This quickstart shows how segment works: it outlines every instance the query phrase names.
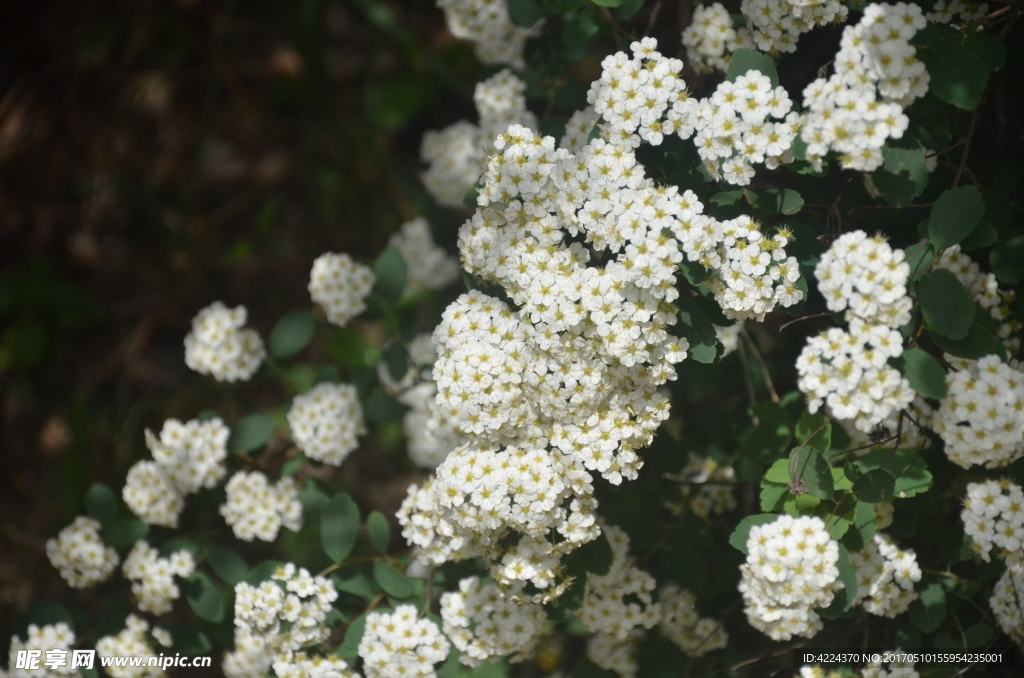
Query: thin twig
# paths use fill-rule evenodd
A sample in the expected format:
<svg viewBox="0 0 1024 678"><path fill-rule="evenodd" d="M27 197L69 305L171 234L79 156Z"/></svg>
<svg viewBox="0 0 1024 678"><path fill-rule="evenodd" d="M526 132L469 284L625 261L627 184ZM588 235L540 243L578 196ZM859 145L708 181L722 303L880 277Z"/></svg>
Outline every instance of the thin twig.
<svg viewBox="0 0 1024 678"><path fill-rule="evenodd" d="M972 117L968 132L965 138L965 144L960 163L952 184L952 188L956 188L964 171L969 153L971 144L978 119L983 105L979 103Z"/></svg>
<svg viewBox="0 0 1024 678"><path fill-rule="evenodd" d="M740 355L744 374L746 388L749 404L752 408L756 403L756 396L750 372L749 364L747 356L744 342L739 342L738 345Z"/></svg>
<svg viewBox="0 0 1024 678"><path fill-rule="evenodd" d="M658 0L653 7L651 15L647 26L644 33L645 37L649 35L656 21L662 5L662 0Z"/></svg>
<svg viewBox="0 0 1024 678"><path fill-rule="evenodd" d="M769 392L771 398L774 403L780 403L780 398L774 386L770 373L761 353L748 333L741 326L740 333L749 344L754 356L758 363L762 373L762 377Z"/></svg>
<svg viewBox="0 0 1024 678"><path fill-rule="evenodd" d="M780 333L789 326L802 321L816 318L821 317L831 316L831 313L827 312L820 313L799 317L786 323L779 328Z"/></svg>

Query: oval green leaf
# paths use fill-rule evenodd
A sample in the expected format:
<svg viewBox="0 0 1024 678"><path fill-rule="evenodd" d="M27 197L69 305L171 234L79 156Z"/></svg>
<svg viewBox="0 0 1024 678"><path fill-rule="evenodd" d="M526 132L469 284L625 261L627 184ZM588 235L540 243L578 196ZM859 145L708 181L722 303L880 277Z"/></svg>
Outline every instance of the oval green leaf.
<svg viewBox="0 0 1024 678"><path fill-rule="evenodd" d="M324 504L321 510L321 539L324 550L334 563L340 563L350 554L354 546L359 527L360 513L358 507L348 494L340 493Z"/></svg>
<svg viewBox="0 0 1024 678"><path fill-rule="evenodd" d="M284 359L289 358L306 348L313 339L316 328L316 321L310 309L300 309L288 313L279 319L268 338L268 348L271 356L278 359Z"/></svg>
<svg viewBox="0 0 1024 678"><path fill-rule="evenodd" d="M367 517L367 529L371 543L378 552L382 554L386 554L390 540L390 527L386 517L378 511L374 511Z"/></svg>
<svg viewBox="0 0 1024 678"><path fill-rule="evenodd" d="M931 330L948 338L961 340L967 337L976 315L976 308L971 297L954 273L945 269L939 269L928 272L921 278L918 288L918 297L926 323Z"/></svg>
<svg viewBox="0 0 1024 678"><path fill-rule="evenodd" d="M374 563L373 569L374 579L379 586L389 595L399 599L408 598L413 592L412 587L407 577L395 570L388 562L382 561L378 561Z"/></svg>
<svg viewBox="0 0 1024 678"><path fill-rule="evenodd" d="M186 595L187 602L193 611L200 619L214 623L219 623L224 619L225 607L223 598L210 578L204 572L196 571L187 578Z"/></svg>
<svg viewBox="0 0 1024 678"><path fill-rule="evenodd" d="M895 478L888 471L878 468L866 472L853 483L853 491L858 500L870 503L876 503L884 501L891 497L895 489Z"/></svg>

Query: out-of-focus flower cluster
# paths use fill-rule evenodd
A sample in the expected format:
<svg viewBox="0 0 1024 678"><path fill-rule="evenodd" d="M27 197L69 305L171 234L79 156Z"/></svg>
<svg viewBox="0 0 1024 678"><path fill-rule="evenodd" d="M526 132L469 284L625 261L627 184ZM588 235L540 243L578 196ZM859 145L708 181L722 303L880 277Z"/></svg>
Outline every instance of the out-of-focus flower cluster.
<svg viewBox="0 0 1024 678"><path fill-rule="evenodd" d="M124 576L132 581L132 591L135 596L139 610L159 616L170 611L174 602L180 596L180 589L174 581L175 576L185 578L192 574L195 567L194 559L188 550L180 550L172 554L167 558L161 558L158 551L143 540L139 540L125 558L123 566Z"/></svg>
<svg viewBox="0 0 1024 678"><path fill-rule="evenodd" d="M105 545L99 533L100 522L87 516L77 516L73 523L62 530L55 539L49 539L46 544L46 552L51 564L72 588L86 588L108 579L120 561L114 548Z"/></svg>
<svg viewBox="0 0 1024 678"><path fill-rule="evenodd" d="M227 501L220 508L220 512L229 526L231 526L236 537L245 541L251 541L255 538L265 541L274 541L282 525L293 531L298 531L303 523L302 507L297 498L297 491L292 477L285 477L272 485L264 474L258 471L247 472L239 471L226 484Z"/></svg>
<svg viewBox="0 0 1024 678"><path fill-rule="evenodd" d="M857 572L858 589L854 604L860 603L870 613L891 618L903 613L918 596L913 586L921 579L922 573L913 550L901 550L888 535L878 531L862 551L849 553L850 560Z"/></svg>
<svg viewBox="0 0 1024 678"><path fill-rule="evenodd" d="M257 370L267 355L262 341L255 330L244 328L247 318L247 309L243 306L228 308L221 301L216 301L199 312L192 322L192 328L184 340L186 365L199 373L212 376L219 381L229 381L248 380Z"/></svg>
<svg viewBox="0 0 1024 678"><path fill-rule="evenodd" d="M371 269L352 260L347 253L326 253L315 259L311 272L308 287L312 300L323 308L329 322L343 328L353 318L363 312L366 308L365 299L371 292L376 279Z"/></svg>
<svg viewBox="0 0 1024 678"><path fill-rule="evenodd" d="M165 420L159 436L146 430L146 443L154 459L138 461L128 472L122 496L129 509L147 523L168 527L177 527L180 514L184 507L184 497L201 489L214 487L225 475L226 446L230 431L220 418L215 417L205 421L193 420L183 423L175 419Z"/></svg>
<svg viewBox="0 0 1024 678"><path fill-rule="evenodd" d="M347 384L320 383L307 393L295 397L287 416L288 423L297 446L308 458L336 466L340 465L349 454L358 447L358 436L364 434L366 430L362 407L359 401L355 387Z"/></svg>

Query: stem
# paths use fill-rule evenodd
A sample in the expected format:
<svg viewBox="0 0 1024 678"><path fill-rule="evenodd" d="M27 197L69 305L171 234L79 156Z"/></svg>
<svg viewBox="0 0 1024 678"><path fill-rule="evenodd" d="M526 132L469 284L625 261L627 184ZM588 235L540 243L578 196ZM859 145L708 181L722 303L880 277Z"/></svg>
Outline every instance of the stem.
<svg viewBox="0 0 1024 678"><path fill-rule="evenodd" d="M760 367L762 373L762 377L769 392L770 397L774 403L779 403L780 399L773 384L770 373L763 357L748 333L741 326L740 333L750 345L751 350Z"/></svg>
<svg viewBox="0 0 1024 678"><path fill-rule="evenodd" d="M970 149L971 144L976 126L981 110L982 104L979 102L977 109L972 117L969 129L965 139L964 148L958 169L952 184L952 188L956 188L958 185L965 168Z"/></svg>
<svg viewBox="0 0 1024 678"><path fill-rule="evenodd" d="M814 315L802 316L792 320L786 323L779 328L780 334L783 330L792 325L803 321L820 317L832 316L832 314L828 312L821 312L823 313L812 314Z"/></svg>

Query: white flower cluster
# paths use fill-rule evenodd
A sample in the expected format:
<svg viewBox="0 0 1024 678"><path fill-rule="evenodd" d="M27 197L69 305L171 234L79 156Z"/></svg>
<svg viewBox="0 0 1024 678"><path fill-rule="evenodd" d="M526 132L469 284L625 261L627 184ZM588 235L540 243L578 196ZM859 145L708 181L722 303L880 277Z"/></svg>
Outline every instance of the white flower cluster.
<svg viewBox="0 0 1024 678"><path fill-rule="evenodd" d="M797 287L800 276L799 264L795 257L788 257L785 248L792 235L786 228L779 229L774 236L767 236L760 231L760 224L745 215L721 222L701 214L703 207L688 190L684 197L684 203L692 207L692 212L681 214L682 245L688 261L700 263L713 273L707 283L727 318L739 320L752 319L760 321L778 305L788 307L797 303L803 298L803 292Z"/></svg>
<svg viewBox="0 0 1024 678"><path fill-rule="evenodd" d="M637 567L629 554L630 539L622 529L615 526L603 525L602 529L612 549L613 559L607 575L588 575L583 604L578 614L580 621L586 630L594 634L588 643L586 657L602 668L615 671L627 678L636 674L638 667L633 652L635 645L643 636L643 629L650 629L661 620L661 606L651 597L657 583L651 575Z"/></svg>
<svg viewBox="0 0 1024 678"><path fill-rule="evenodd" d="M559 142L559 148L563 148L573 155L580 155L588 144L590 135L600 117L592 106L588 106L578 111L574 112L566 124L566 129L565 133Z"/></svg>
<svg viewBox="0 0 1024 678"><path fill-rule="evenodd" d="M895 328L901 327L910 321L913 302L907 293L907 281L911 271L903 250L892 248L881 234L869 238L865 232L859 230L846 233L839 237L822 256L815 269L820 291L830 311L836 312L845 311L847 321L857 317L867 323Z"/></svg>
<svg viewBox="0 0 1024 678"><path fill-rule="evenodd" d="M923 63L915 58L916 50L909 41L927 23L920 8L914 4L900 2L893 5L873 4L866 7L860 23L844 28L840 49L834 60L835 73L827 80L819 77L804 90L804 106L808 111L804 116L801 137L807 143L806 158L820 172L823 158L830 149L838 153L843 167L870 172L882 164L881 149L887 138L900 139L909 123L902 109L926 93L930 78Z"/></svg>
<svg viewBox="0 0 1024 678"><path fill-rule="evenodd" d="M904 350L900 332L883 325L869 325L856 318L850 322L849 332L840 328L832 328L808 340L796 363L799 378L797 387L807 395L809 412L815 413L824 403L832 417L843 420L851 420L859 431L868 432L881 423L892 420L900 410L908 406L916 396L905 377L887 363L888 358L900 356Z"/></svg>
<svg viewBox="0 0 1024 678"><path fill-rule="evenodd" d="M797 518L783 515L773 522L752 528L747 543L748 557L741 569L742 578L739 588L744 600L747 617L752 626L775 640L788 640L795 635L813 637L822 627L822 622L814 609L830 605L836 592L844 586L838 578L838 543L831 538L821 518L804 516Z"/></svg>
<svg viewBox="0 0 1024 678"><path fill-rule="evenodd" d="M185 496L216 485L225 474L226 446L230 431L219 417L207 421L193 420L183 423L176 419L169 419L164 422L159 437L149 430L145 432L146 444L153 456L153 460L142 460L133 465L127 475L122 497L129 509L146 523L170 527L177 527Z"/></svg>
<svg viewBox="0 0 1024 678"><path fill-rule="evenodd" d="M317 655L311 656L307 653L299 652L273 661L272 667L277 678L360 678L359 674L350 670L346 661L334 655L329 654L325 656Z"/></svg>
<svg viewBox="0 0 1024 678"><path fill-rule="evenodd" d="M450 405L438 404L436 398L437 390L434 382L426 382L413 387L401 395L399 400L410 408L403 417L403 430L406 438L408 454L415 465L421 468L434 469L456 448L467 442L467 437L462 431L463 415L461 410Z"/></svg>
<svg viewBox="0 0 1024 678"><path fill-rule="evenodd" d="M1016 563L1008 566L994 587L993 594L990 600L990 606L1001 630L1005 633L1019 646L1024 648L1024 594L1024 564Z"/></svg>
<svg viewBox="0 0 1024 678"><path fill-rule="evenodd" d="M487 557L493 578L506 587L529 580L540 589L550 588L560 573L559 557L599 535L593 512L596 508L590 475L555 449L533 448L484 448L466 444L453 451L437 469L435 477L422 488L412 485L398 515L406 540L419 548L418 559L436 564L480 556ZM511 548L503 544L503 538L513 533L523 535ZM562 593L559 585L551 595ZM561 541L553 543L556 533Z"/></svg>
<svg viewBox="0 0 1024 678"><path fill-rule="evenodd" d="M1002 362L997 355L989 355L977 361L962 360L946 356L956 370L947 373L948 396L942 400L933 420L933 428L945 442L945 451L950 460L965 469L976 463L991 468L1004 467L1024 455L1024 372Z"/></svg>
<svg viewBox="0 0 1024 678"><path fill-rule="evenodd" d="M679 486L681 502L667 502L666 506L676 515L681 515L687 508L702 519L707 519L712 515L719 516L738 507L731 484L735 478L735 472L732 466L718 464L715 460L709 457L701 457L691 454L686 464L677 476L682 482Z"/></svg>
<svg viewBox="0 0 1024 678"><path fill-rule="evenodd" d="M256 586L241 582L235 585L234 620L236 635L256 637L267 653L290 653L322 643L331 632L325 620L338 594L330 580L319 576L313 576L304 568L297 568L290 562L276 569L270 578Z"/></svg>
<svg viewBox="0 0 1024 678"><path fill-rule="evenodd" d="M184 339L186 366L201 374L213 376L216 380L232 382L240 380L248 380L257 370L267 355L262 341L256 330L244 328L247 318L247 311L244 305L229 309L218 300L200 311L192 321L192 329Z"/></svg>
<svg viewBox="0 0 1024 678"><path fill-rule="evenodd" d="M642 139L654 145L661 144L665 135L675 133L685 140L692 135L696 121L697 101L689 97L685 82L681 77L683 62L677 59L666 58L656 51L657 40L647 37L631 44L632 58L622 51L608 56L602 61L602 76L593 82L588 93L588 101L607 124L602 126L604 134L613 142L624 143L636 148Z"/></svg>
<svg viewBox="0 0 1024 678"><path fill-rule="evenodd" d="M478 577L469 577L459 581L459 591L442 593L440 601L444 633L460 652L460 663L474 668L485 662L498 660L507 656L512 663L520 662L532 656L547 619L542 605L527 601L516 601L520 596L519 586L503 593L495 584L483 584Z"/></svg>
<svg viewBox="0 0 1024 678"><path fill-rule="evenodd" d="M403 429L410 458L417 467L435 469L452 450L468 441L461 428L463 418L461 410L452 406L438 404L436 399L437 389L432 379L432 365L437 360L431 335L423 333L416 336L407 344L409 367L405 375L396 382L391 376L385 360L377 363L377 375L382 386L388 394L409 408L403 417Z"/></svg>
<svg viewBox="0 0 1024 678"><path fill-rule="evenodd" d="M119 563L118 555L113 547L105 546L99 533L100 522L87 516L77 516L73 523L63 529L56 538L49 539L46 544L46 552L51 564L69 584L72 588L86 588L108 579Z"/></svg>
<svg viewBox="0 0 1024 678"><path fill-rule="evenodd" d="M586 651L586 657L600 668L617 673L622 678L633 678L638 674L639 666L634 652L636 644L642 640L644 636L642 630L636 629L628 635L626 639L620 639L614 635L603 633L592 634L587 642Z"/></svg>
<svg viewBox="0 0 1024 678"><path fill-rule="evenodd" d="M999 323L997 336L1011 353L1017 352L1021 346L1020 336L1021 324L1014 316L1012 305L1016 297L1014 290L1000 290L995 274L981 272L979 265L968 256L960 251L960 245L955 245L940 253L934 264L936 268L944 268L953 272L968 291L977 304L988 311L991 317Z"/></svg>
<svg viewBox="0 0 1024 678"><path fill-rule="evenodd" d="M660 632L677 646L686 654L692 657L699 657L711 651L723 648L728 644L728 635L722 623L714 619L701 617L696 607L696 598L689 590L681 588L673 582L662 589L659 595L659 604L661 609Z"/></svg>
<svg viewBox="0 0 1024 678"><path fill-rule="evenodd" d="M913 550L901 550L887 534L877 532L863 550L848 554L857 574L858 588L854 604L862 603L865 611L892 619L906 611L913 600L919 597L913 585L921 579L922 573Z"/></svg>
<svg viewBox="0 0 1024 678"><path fill-rule="evenodd" d="M66 652L72 649L76 641L74 631L64 622L41 626L30 624L27 630L28 636L24 642L18 635L11 636L8 671L0 670L0 674L6 678L81 678L81 674L76 670L71 670L69 660L51 669L45 665L46 652L50 650L60 650ZM18 656L21 651L36 650L41 652L41 668L33 670L18 667Z"/></svg>
<svg viewBox="0 0 1024 678"><path fill-rule="evenodd" d="M468 190L474 186L485 166L487 150L491 148L495 138L511 124L519 124L536 129L537 119L526 107L526 84L511 71L506 69L475 85L474 98L479 120L479 126L466 121L459 121L441 131L427 131L422 140L420 156L429 167L421 178L426 189L439 204L450 207L464 207L463 200Z"/></svg>
<svg viewBox="0 0 1024 678"><path fill-rule="evenodd" d="M725 71L731 58L731 54L741 47L754 48L749 31L736 31L730 12L720 3L715 2L710 5L698 5L694 8L691 25L682 31L682 40L690 63L699 73L709 73L716 69Z"/></svg>
<svg viewBox="0 0 1024 678"><path fill-rule="evenodd" d="M399 605L392 613L382 612L373 612L366 617L365 630L358 648L359 655L363 660L363 669L367 678L435 678L434 665L446 659L451 645L432 620L418 618L415 605Z"/></svg>
<svg viewBox="0 0 1024 678"><path fill-rule="evenodd" d="M625 641L631 631L640 627L650 629L661 620L661 609L659 604L653 601L652 594L658 584L651 575L637 567L629 554L629 536L619 527L605 524L601 530L607 538L612 549L613 557L609 570L605 575L590 574L587 579L583 603L578 615L581 623L590 633L603 633Z"/></svg>
<svg viewBox="0 0 1024 678"><path fill-rule="evenodd" d="M634 477L641 461L633 450L648 444L655 429L667 415L667 401L656 388L675 376L674 364L685 358L686 341L671 338L666 328L675 322L675 269L681 257L675 240L662 234L662 228L679 229L676 189L657 189L644 179L631 149L596 140L579 159L554 146L552 137L537 138L529 130L514 125L499 143L504 152L491 158L475 216L461 228L459 240L464 263L469 272L502 286L521 311L476 291L462 296L446 310L433 336L439 355L434 371L440 401L465 411L464 431L508 443L524 438L548 438L554 446L615 483ZM600 267L587 265L591 252L580 243L564 244L566 234L585 234L595 249L619 254Z"/></svg>
<svg viewBox="0 0 1024 678"><path fill-rule="evenodd" d="M1006 559L1009 564L1024 563L1024 492L1021 487L1005 478L968 484L964 508L961 514L966 534L972 539L971 548L986 562L990 561L990 553L994 545L1000 548L998 555Z"/></svg>
<svg viewBox="0 0 1024 678"><path fill-rule="evenodd" d="M358 447L358 436L366 432L363 411L354 386L346 384L335 384L326 382L317 385L307 393L295 397L287 415L287 420L294 440L299 449L311 459L338 467L349 454Z"/></svg>
<svg viewBox="0 0 1024 678"><path fill-rule="evenodd" d="M838 0L743 0L739 9L747 21L747 26L753 41L759 50L772 54L796 51L796 45L801 34L811 31L815 27L845 22L849 9Z"/></svg>
<svg viewBox="0 0 1024 678"><path fill-rule="evenodd" d="M872 504L873 511L876 525L876 530L880 531L885 529L891 525L893 521L894 511L894 499L891 498L885 502L876 503Z"/></svg>
<svg viewBox="0 0 1024 678"><path fill-rule="evenodd" d="M266 476L260 471L249 472L239 471L226 484L227 502L220 507L220 513L232 528L236 537L245 541L251 541L255 538L268 542L275 540L281 525L293 531L298 531L303 524L302 507L297 498L297 491L292 477L285 477L272 486Z"/></svg>
<svg viewBox="0 0 1024 678"><path fill-rule="evenodd" d="M971 21L976 21L986 15L988 8L988 3L973 3L966 0L938 0L933 7L933 11L926 14L928 20L937 23L944 24L955 23L955 25L965 25Z"/></svg>
<svg viewBox="0 0 1024 678"><path fill-rule="evenodd" d="M892 662L873 661L866 664L861 670L861 678L920 678L920 674L915 669L915 664L902 649L897 649L883 654L902 655L904 656Z"/></svg>
<svg viewBox="0 0 1024 678"><path fill-rule="evenodd" d="M728 326L722 326L714 325L717 341L722 344L723 349L722 358L738 350L739 346L739 337L743 327L743 322L740 321Z"/></svg>
<svg viewBox="0 0 1024 678"><path fill-rule="evenodd" d="M312 300L323 308L329 322L343 328L348 322L366 309L365 299L370 293L376 281L375 275L369 267L353 261L349 255L344 253L326 253L315 259L311 272L308 287Z"/></svg>
<svg viewBox="0 0 1024 678"><path fill-rule="evenodd" d="M522 54L526 40L540 31L541 23L527 29L513 24L508 13L508 0L437 0L437 5L444 11L448 27L453 36L474 42L474 52L479 60L486 64L507 64L515 68L525 67Z"/></svg>
<svg viewBox="0 0 1024 678"><path fill-rule="evenodd" d="M755 172L753 165L763 163L768 169L775 169L781 164L792 160L791 147L799 129L800 115L791 111L792 102L786 90L780 86L772 87L770 78L757 70L751 70L732 81L723 81L710 97L700 100L695 121L696 134L694 140L698 152L710 174L715 178L722 177L728 182L737 185L748 185Z"/></svg>
<svg viewBox="0 0 1024 678"><path fill-rule="evenodd" d="M112 678L163 678L166 674L160 666L148 666L148 657L154 657L155 653L146 636L149 626L148 622L133 614L129 614L126 619L124 629L117 634L100 638L96 645L96 651L99 657L142 657L141 666L115 665L106 666L105 669Z"/></svg>
<svg viewBox="0 0 1024 678"><path fill-rule="evenodd" d="M406 293L413 293L430 289L442 289L457 279L460 273L460 268L457 260L434 242L428 222L424 217L418 217L404 223L389 239L389 245L397 248L402 255L407 267L407 277Z"/></svg>
<svg viewBox="0 0 1024 678"><path fill-rule="evenodd" d="M124 561L123 568L124 576L132 581L132 591L136 598L139 610L158 616L167 613L172 609L173 601L179 597L180 591L174 580L174 576L185 578L192 574L195 568L194 560L190 552L186 550L177 551L166 558L160 558L157 549L152 547L144 540L136 542Z"/></svg>

